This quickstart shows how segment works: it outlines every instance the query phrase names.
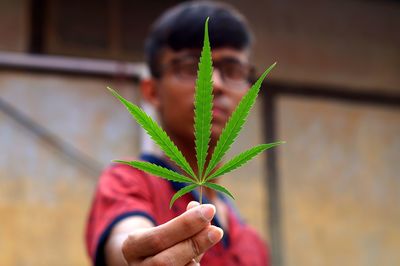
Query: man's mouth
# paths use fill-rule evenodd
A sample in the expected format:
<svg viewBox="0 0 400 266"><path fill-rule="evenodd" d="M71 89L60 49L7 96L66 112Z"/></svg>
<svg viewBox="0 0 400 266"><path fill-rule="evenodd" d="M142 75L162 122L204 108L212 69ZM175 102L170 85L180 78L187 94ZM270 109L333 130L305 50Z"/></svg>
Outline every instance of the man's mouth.
<svg viewBox="0 0 400 266"><path fill-rule="evenodd" d="M213 116L213 120L217 120L217 121L221 120L225 121L227 117L227 115L228 115L226 110L225 109L218 106L213 106L212 111Z"/></svg>

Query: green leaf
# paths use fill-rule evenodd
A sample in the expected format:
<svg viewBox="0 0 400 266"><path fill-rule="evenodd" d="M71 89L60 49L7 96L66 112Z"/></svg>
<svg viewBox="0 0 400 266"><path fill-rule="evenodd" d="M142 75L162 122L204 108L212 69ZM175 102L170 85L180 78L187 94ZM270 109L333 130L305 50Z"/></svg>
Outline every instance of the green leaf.
<svg viewBox="0 0 400 266"><path fill-rule="evenodd" d="M121 101L125 106L138 123L145 129L148 134L158 145L164 153L188 174L196 180L196 176L193 171L189 164L185 158L173 142L162 128L149 116L139 107L125 99L121 96L115 91L109 87L107 87L114 96Z"/></svg>
<svg viewBox="0 0 400 266"><path fill-rule="evenodd" d="M218 169L212 174L206 178L206 181L208 181L218 177L231 171L243 165L260 153L265 150L279 145L284 143L286 142L280 141L272 143L258 145L248 150L241 153L233 158L221 167Z"/></svg>
<svg viewBox="0 0 400 266"><path fill-rule="evenodd" d="M215 190L219 191L226 194L232 198L233 199L234 199L233 195L224 187L220 185L214 183L208 182L204 183L203 185Z"/></svg>
<svg viewBox="0 0 400 266"><path fill-rule="evenodd" d="M170 202L170 209L174 203L177 199L190 192L199 186L198 184L191 184L193 185L189 185L179 190L179 191L175 193Z"/></svg>
<svg viewBox="0 0 400 266"><path fill-rule="evenodd" d="M208 34L208 17L205 23L205 25L203 48L201 54L199 65L198 76L196 82L196 87L194 107L195 107L194 113L195 117L194 121L195 137L195 145L198 168L198 176L199 180L202 180L202 175L208 151L211 133L212 109L212 102L213 98L212 89L212 64L211 51Z"/></svg>
<svg viewBox="0 0 400 266"><path fill-rule="evenodd" d="M174 171L168 169L157 165L152 163L139 161L132 161L114 160L114 162L116 162L126 164L138 169L160 177L169 180L177 182L186 183L192 183L195 181L191 179Z"/></svg>
<svg viewBox="0 0 400 266"><path fill-rule="evenodd" d="M267 69L250 89L242 99L229 119L224 128L220 136L206 170L205 175L206 176L213 170L222 159L233 143L237 137L245 122L251 109L255 102L261 86L263 81L269 72L275 67L276 63L274 63Z"/></svg>

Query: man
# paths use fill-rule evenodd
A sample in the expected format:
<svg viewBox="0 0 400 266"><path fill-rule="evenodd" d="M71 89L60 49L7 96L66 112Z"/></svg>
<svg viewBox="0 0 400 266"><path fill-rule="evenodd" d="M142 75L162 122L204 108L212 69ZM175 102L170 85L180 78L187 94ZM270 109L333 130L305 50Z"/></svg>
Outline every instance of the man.
<svg viewBox="0 0 400 266"><path fill-rule="evenodd" d="M168 203L174 193L182 187L177 184L148 174L125 165L115 164L104 171L99 181L88 224L86 237L89 252L95 265L166 265L197 265L201 258L202 265L268 265L269 261L265 246L257 234L242 222L226 198L211 190L205 190L206 204L199 205L196 191L177 200L172 209L169 209ZM146 42L146 54L152 77L142 81L141 88L143 98L153 105L159 114L159 119L163 128L182 152L195 171L197 166L194 145L193 120L193 102L199 57L203 41L205 19L210 16L209 31L214 69L213 78L213 92L214 96L212 130L210 149L211 153L222 130L229 117L250 86L251 67L248 63L251 43L251 36L244 18L230 7L213 2L187 2L167 11L156 21ZM178 171L176 165L166 157L144 154L141 159Z"/></svg>

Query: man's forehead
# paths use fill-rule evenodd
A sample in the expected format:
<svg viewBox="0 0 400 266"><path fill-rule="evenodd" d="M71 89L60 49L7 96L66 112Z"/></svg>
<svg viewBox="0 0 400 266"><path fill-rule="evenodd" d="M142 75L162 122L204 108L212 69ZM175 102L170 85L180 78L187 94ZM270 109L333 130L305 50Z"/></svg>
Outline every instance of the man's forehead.
<svg viewBox="0 0 400 266"><path fill-rule="evenodd" d="M177 51L175 51L170 48L164 48L160 56L160 63L166 63L177 58L192 58L199 59L201 54L201 49L184 49ZM243 62L248 62L250 53L248 49L239 50L234 48L226 47L220 47L218 48L212 49L212 56L213 60L217 60L221 58L228 57L235 58Z"/></svg>

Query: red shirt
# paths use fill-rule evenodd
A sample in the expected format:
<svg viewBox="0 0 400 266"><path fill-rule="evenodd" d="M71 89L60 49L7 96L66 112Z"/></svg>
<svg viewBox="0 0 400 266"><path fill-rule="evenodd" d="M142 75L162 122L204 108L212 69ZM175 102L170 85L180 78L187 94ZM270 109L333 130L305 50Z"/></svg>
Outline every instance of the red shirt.
<svg viewBox="0 0 400 266"><path fill-rule="evenodd" d="M162 224L183 213L186 209L187 204L192 200L198 200L198 196L196 191L186 195L177 200L170 210L169 202L173 195L181 188L182 184L168 181L123 164L113 164L102 173L96 191L86 229L86 243L88 251L94 265L105 265L104 252L104 246L113 227L116 223L129 216L140 215L148 218L156 225ZM206 266L236 265L245 266L261 266L270 265L266 246L256 232L251 228L243 223L228 200L220 195L228 207L228 215L229 231L224 231L224 239L205 253L200 264ZM142 159L172 169L165 162L151 155L143 155ZM219 227L219 221L215 218L212 223ZM203 198L203 202L207 203L207 199Z"/></svg>

